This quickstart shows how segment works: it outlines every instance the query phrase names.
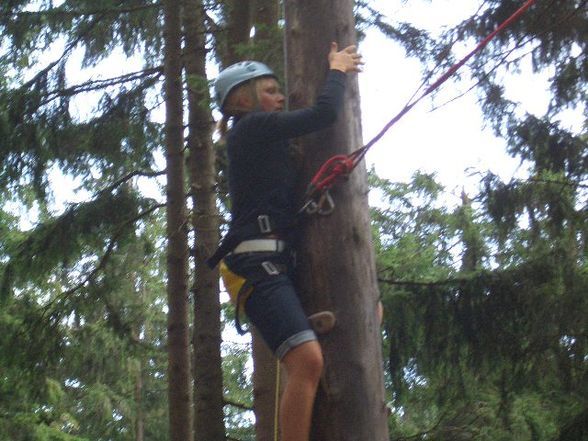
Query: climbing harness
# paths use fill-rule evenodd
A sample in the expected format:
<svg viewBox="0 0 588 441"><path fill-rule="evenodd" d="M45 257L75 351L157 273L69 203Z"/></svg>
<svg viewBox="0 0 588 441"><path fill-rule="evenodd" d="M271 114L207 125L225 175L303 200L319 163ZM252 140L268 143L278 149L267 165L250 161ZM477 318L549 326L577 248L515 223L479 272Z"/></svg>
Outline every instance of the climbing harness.
<svg viewBox="0 0 588 441"><path fill-rule="evenodd" d="M327 160L319 169L311 181L306 192L303 204L298 213L328 215L334 210L335 204L329 191L335 184L347 178L364 157L369 149L384 136L384 134L419 102L439 87L469 60L473 56L480 51L499 33L515 21L534 4L537 0L527 0L524 4L485 38L469 53L463 58L452 66L428 87L424 91L419 97L413 100L414 95L399 113L393 117L376 136L363 146L354 151L348 155L336 155Z"/></svg>
<svg viewBox="0 0 588 441"><path fill-rule="evenodd" d="M237 331L240 335L244 335L248 331L243 329L240 318L244 311L246 302L253 292L256 284L269 277L276 276L287 272L287 265L276 263L269 261L263 261L257 268L246 270L247 274L243 275L239 274L231 269L224 260L221 260L219 270L224 284L232 303L235 307L235 326ZM286 244L283 240L269 239L257 239L242 241L231 253L236 254L254 252L283 252L286 248Z"/></svg>

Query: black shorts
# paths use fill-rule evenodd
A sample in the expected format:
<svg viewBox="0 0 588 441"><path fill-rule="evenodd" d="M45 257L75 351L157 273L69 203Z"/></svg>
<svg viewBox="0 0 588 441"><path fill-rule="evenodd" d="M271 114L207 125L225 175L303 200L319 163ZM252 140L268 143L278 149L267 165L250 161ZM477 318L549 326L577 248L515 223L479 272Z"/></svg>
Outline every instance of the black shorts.
<svg viewBox="0 0 588 441"><path fill-rule="evenodd" d="M310 325L296 292L289 274L283 271L276 275L267 274L260 279L259 274L263 262L271 262L279 268L291 268L290 260L288 253L275 253L257 252L254 253L233 254L226 256L224 260L229 269L235 273L249 280L248 274L254 280L253 291L245 303L245 312L250 321L257 329L266 343L278 359L282 359L289 350L305 342L318 340Z"/></svg>

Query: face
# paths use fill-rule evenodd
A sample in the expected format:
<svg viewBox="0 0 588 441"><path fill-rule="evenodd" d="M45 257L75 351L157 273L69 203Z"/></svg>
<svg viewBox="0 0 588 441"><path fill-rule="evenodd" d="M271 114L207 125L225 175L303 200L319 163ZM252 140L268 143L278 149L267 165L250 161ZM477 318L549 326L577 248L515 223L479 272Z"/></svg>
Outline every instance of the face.
<svg viewBox="0 0 588 441"><path fill-rule="evenodd" d="M257 84L257 90L259 106L262 110L267 112L280 111L284 109L285 98L281 91L279 84L275 78L261 78Z"/></svg>

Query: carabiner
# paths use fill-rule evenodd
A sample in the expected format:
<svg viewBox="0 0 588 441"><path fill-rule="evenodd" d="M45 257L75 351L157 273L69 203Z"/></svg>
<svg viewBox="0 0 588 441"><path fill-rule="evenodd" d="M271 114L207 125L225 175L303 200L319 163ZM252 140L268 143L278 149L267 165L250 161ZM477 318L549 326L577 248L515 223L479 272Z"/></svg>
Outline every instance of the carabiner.
<svg viewBox="0 0 588 441"><path fill-rule="evenodd" d="M330 190L325 190L321 195L318 202L317 207L317 214L324 216L330 215L334 211L335 207L335 203L329 191Z"/></svg>

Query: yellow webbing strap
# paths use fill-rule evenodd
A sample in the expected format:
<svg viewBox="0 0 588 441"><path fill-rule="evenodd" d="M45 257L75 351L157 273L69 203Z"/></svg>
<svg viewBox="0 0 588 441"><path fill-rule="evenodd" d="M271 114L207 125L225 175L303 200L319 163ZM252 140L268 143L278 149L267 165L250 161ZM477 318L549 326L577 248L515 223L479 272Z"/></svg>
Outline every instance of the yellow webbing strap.
<svg viewBox="0 0 588 441"><path fill-rule="evenodd" d="M281 368L279 359L277 359L276 364L276 376L275 395L275 399L274 422L274 441L279 441L279 405L280 383L280 370Z"/></svg>
<svg viewBox="0 0 588 441"><path fill-rule="evenodd" d="M245 302L253 290L253 288L249 288L246 292L240 293L247 281L244 277L240 276L229 269L224 260L220 262L220 273L225 287L233 304L237 309L236 313L240 314L243 310Z"/></svg>

